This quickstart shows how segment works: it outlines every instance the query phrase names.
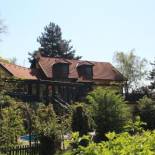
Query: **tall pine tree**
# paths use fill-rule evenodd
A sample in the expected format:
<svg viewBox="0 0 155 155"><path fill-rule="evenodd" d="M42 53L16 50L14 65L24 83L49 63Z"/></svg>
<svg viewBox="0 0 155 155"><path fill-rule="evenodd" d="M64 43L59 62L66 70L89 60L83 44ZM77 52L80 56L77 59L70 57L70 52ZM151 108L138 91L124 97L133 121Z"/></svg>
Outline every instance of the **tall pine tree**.
<svg viewBox="0 0 155 155"><path fill-rule="evenodd" d="M45 26L44 31L37 39L37 42L40 43L40 47L38 51L36 51L32 54L30 54L32 58L38 52L40 52L41 55L51 57L57 57L71 59L79 59L82 57L80 56L75 56L75 49L74 51L73 46L70 45L71 41L72 40L67 41L69 40L62 39L62 35L61 28L57 25L55 23L51 23L47 26ZM32 59L30 57L30 63Z"/></svg>

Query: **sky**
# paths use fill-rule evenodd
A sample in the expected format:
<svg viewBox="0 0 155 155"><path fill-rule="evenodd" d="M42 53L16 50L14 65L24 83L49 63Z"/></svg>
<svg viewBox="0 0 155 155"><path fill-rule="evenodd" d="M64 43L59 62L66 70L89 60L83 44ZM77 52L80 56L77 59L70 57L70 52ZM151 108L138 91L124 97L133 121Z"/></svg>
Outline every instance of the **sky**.
<svg viewBox="0 0 155 155"><path fill-rule="evenodd" d="M29 66L28 59L28 53L38 49L39 45L36 40L39 35L44 31L44 27L51 22L58 24L61 27L64 39L71 40L73 41L71 43L76 51L76 54L82 56L84 60L105 61L113 63L114 51L120 51L127 52L135 48L135 55L145 58L149 61L153 61L155 56L155 0L0 0L0 18L3 19L3 23L7 26L7 33L0 36L2 40L0 43L0 56L7 58L16 57L19 65Z"/></svg>

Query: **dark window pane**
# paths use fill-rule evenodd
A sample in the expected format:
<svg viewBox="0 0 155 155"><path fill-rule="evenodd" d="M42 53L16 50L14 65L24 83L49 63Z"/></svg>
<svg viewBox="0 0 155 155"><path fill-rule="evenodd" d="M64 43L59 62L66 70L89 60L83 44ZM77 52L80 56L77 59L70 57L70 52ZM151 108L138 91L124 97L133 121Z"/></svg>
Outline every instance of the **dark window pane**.
<svg viewBox="0 0 155 155"><path fill-rule="evenodd" d="M92 80L93 76L92 66L84 65L83 65L79 67L78 70L79 77L83 79L84 80Z"/></svg>
<svg viewBox="0 0 155 155"><path fill-rule="evenodd" d="M68 64L55 64L53 67L53 77L56 79L63 79L68 77L69 68Z"/></svg>

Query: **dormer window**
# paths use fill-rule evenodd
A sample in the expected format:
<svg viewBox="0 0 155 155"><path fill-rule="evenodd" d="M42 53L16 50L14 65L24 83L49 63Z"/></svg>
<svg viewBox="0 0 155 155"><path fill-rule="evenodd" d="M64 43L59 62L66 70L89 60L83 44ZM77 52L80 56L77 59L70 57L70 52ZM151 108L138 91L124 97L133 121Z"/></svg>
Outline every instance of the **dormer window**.
<svg viewBox="0 0 155 155"><path fill-rule="evenodd" d="M93 78L93 65L91 64L80 64L82 65L78 65L77 70L78 70L79 78L81 78L83 80L92 80Z"/></svg>
<svg viewBox="0 0 155 155"><path fill-rule="evenodd" d="M69 64L65 63L57 63L53 65L53 78L57 80L62 79L67 79L68 78L69 70Z"/></svg>

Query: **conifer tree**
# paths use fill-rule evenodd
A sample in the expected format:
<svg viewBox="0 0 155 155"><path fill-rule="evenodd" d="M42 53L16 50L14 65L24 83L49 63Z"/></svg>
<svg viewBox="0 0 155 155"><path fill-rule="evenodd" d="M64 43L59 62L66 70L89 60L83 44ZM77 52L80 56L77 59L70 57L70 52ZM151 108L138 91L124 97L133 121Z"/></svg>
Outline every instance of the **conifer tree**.
<svg viewBox="0 0 155 155"><path fill-rule="evenodd" d="M58 57L70 59L78 59L82 58L79 56L75 56L75 49L74 51L73 46L70 45L71 41L72 40L68 40L62 39L62 35L61 28L57 25L55 23L51 23L47 26L45 26L44 31L37 39L37 41L40 45L40 46L39 50L38 50L33 53L28 53L30 54L32 58L29 59L31 63L34 55L38 52L42 55L44 56L53 57Z"/></svg>

